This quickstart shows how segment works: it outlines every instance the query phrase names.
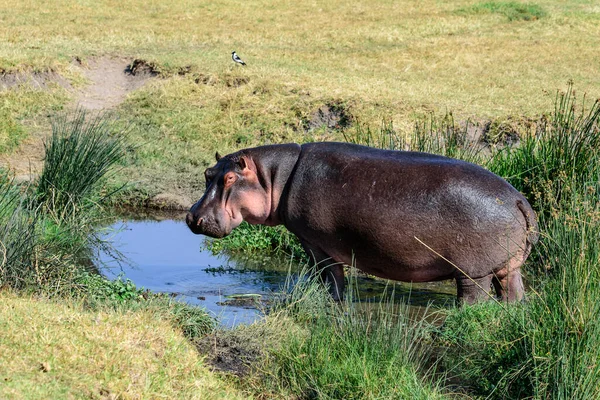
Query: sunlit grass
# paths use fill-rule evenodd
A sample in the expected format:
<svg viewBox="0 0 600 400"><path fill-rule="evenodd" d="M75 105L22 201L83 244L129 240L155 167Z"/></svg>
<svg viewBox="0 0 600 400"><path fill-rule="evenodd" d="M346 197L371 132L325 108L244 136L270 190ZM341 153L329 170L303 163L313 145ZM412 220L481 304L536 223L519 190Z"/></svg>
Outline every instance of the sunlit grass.
<svg viewBox="0 0 600 400"><path fill-rule="evenodd" d="M291 277L279 301L275 303L263 324L272 329L281 331L277 342L264 347L264 361L252 366L257 379L248 379L255 393L276 393L287 398L294 396L301 398L336 399L445 399L441 375L435 376L433 367L428 365L431 348L426 344L429 340L429 323L424 316L411 315L409 305L394 300L392 288L381 296L381 302L372 304L362 303L352 294L355 289L354 280L350 277L350 291L343 302L335 303L319 279L311 279L311 270L305 269L300 272L299 277ZM285 325L277 324L284 320Z"/></svg>
<svg viewBox="0 0 600 400"><path fill-rule="evenodd" d="M578 2L544 1L545 17L534 21L507 21L489 17L485 14L462 15L456 10L477 6L472 1L444 2L427 1L393 2L353 2L273 3L257 0L240 4L224 0L208 3L191 0L162 3L101 1L97 2L24 2L9 0L0 7L4 26L0 33L0 67L6 69L67 69L73 57L88 57L107 54L127 55L156 61L167 74L190 65L190 71L210 75L220 75L235 68L229 56L234 48L249 64L242 72L252 80L267 80L309 90L312 96L328 96L357 101L371 113L384 105L398 118L423 110L447 108L461 114L490 115L541 112L545 103L543 89L560 87L568 78L595 95L600 94L593 66L598 64L598 55L592 51L598 44L599 31L598 14L591 5ZM505 10L504 2L488 2L493 10ZM528 3L508 2L512 10Z"/></svg>
<svg viewBox="0 0 600 400"><path fill-rule="evenodd" d="M163 317L148 310L129 312L86 311L74 302L57 302L24 297L5 292L0 292L0 351L1 377L0 396L6 398L99 398L112 396L116 398L160 398L227 399L242 398L235 390L227 386L208 371L200 356L189 342L185 340L181 333L164 322Z"/></svg>
<svg viewBox="0 0 600 400"><path fill-rule="evenodd" d="M136 144L143 144L125 174L145 189L139 196L167 191L183 191L196 197L202 184L195 182L217 149L222 153L266 143L343 140L339 131L304 131L305 124L315 110L329 102L340 102L355 120L374 129L386 118L403 134L411 130L415 115L453 111L456 121L504 118L511 115L536 117L545 111L555 91L571 79L592 98L600 95L595 65L600 64L600 31L599 14L591 3L555 0L543 3L544 17L533 21L514 20L487 13L465 13L457 12L483 3L470 1L353 2L273 3L255 0L241 4L224 0L208 3L192 0L162 3L101 1L97 2L23 2L12 0L0 4L0 70L54 70L82 86L80 72L71 64L75 58L83 60L83 68L95 57L114 56L145 59L154 65L162 78L133 93L120 108L135 126L129 138ZM5 148L10 150L26 134L40 130L30 122L46 112L38 109L31 117L15 111L0 113L5 134ZM20 89L6 103L23 110L25 89ZM249 65L239 69L229 58L235 49ZM63 96L58 106L70 104ZM523 2L508 2L513 9Z"/></svg>

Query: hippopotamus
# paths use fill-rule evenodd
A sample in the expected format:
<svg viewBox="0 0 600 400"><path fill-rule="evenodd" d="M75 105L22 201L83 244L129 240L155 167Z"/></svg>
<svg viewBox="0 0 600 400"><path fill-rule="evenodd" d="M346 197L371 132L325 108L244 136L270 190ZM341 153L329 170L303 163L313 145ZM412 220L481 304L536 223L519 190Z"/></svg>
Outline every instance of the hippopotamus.
<svg viewBox="0 0 600 400"><path fill-rule="evenodd" d="M428 153L384 150L348 143L322 142L302 144L277 144L244 149L222 157L216 154L217 164L205 170L206 191L185 217L191 232L217 238L226 236L243 221L271 226L282 224L297 237L335 299L341 299L344 291L344 265L352 265L369 274L386 279L408 282L426 282L452 279L456 280L458 301L471 303L492 297L492 285L498 297L506 301L521 300L525 294L520 269L538 238L535 213L523 195L502 178L472 163Z"/></svg>

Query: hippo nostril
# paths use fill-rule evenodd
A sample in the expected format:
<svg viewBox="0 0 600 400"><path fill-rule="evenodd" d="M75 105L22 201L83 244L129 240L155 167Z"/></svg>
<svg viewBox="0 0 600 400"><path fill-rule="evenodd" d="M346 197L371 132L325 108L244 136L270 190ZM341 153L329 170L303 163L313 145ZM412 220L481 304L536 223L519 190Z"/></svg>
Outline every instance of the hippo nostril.
<svg viewBox="0 0 600 400"><path fill-rule="evenodd" d="M203 218L199 218L197 222L197 226L200 227L203 221Z"/></svg>

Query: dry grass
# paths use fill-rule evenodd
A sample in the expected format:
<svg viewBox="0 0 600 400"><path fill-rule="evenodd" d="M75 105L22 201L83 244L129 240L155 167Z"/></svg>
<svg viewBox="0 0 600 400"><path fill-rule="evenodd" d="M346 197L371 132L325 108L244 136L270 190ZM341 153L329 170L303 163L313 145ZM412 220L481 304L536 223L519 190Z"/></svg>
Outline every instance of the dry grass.
<svg viewBox="0 0 600 400"><path fill-rule="evenodd" d="M308 89L317 96L330 96L367 102L372 108L377 103L387 104L398 116L417 110L447 108L458 112L479 115L540 112L549 104L542 94L544 89L552 91L570 79L596 96L600 95L596 67L600 62L600 53L594 50L600 46L600 12L594 1L567 1L551 0L538 3L547 11L547 16L536 21L510 21L501 15L458 12L478 3L473 1L410 1L346 2L342 1L272 2L257 0L241 3L223 0L209 3L191 0L165 2L136 0L124 3L112 0L71 2L65 0L48 2L7 0L1 5L2 25L0 32L0 66L6 69L35 68L67 69L71 58L105 54L137 56L157 62L168 72L187 65L202 73L220 74L234 67L228 55L234 48L248 63L245 73L255 79L266 79Z"/></svg>
<svg viewBox="0 0 600 400"><path fill-rule="evenodd" d="M0 332L0 398L107 398L140 399L155 398L210 399L226 399L241 398L237 392L227 386L210 373L191 344L156 316L146 312L112 313L83 311L77 305L57 303L16 296L3 291L0 295Z"/></svg>

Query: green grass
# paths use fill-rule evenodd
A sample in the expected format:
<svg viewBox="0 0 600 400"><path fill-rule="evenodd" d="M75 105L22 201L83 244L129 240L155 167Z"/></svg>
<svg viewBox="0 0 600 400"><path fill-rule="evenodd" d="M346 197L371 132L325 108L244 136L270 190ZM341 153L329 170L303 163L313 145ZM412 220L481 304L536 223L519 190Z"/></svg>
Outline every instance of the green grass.
<svg viewBox="0 0 600 400"><path fill-rule="evenodd" d="M20 86L5 90L0 90L0 155L12 152L29 136L32 131L36 131L40 129L41 122L48 114L61 110L68 97L66 93L63 89L54 87L49 87L43 90L35 89L24 84Z"/></svg>
<svg viewBox="0 0 600 400"><path fill-rule="evenodd" d="M102 181L115 166L124 160L126 151L123 128L118 127L115 120L108 115L100 114L91 116L82 109L78 109L72 116L62 115L55 117L52 124L53 131L51 137L45 144L45 160L43 169L37 183L37 202L47 208L48 213L59 214L77 212L77 208L89 206L85 202L98 202L103 199L95 197L100 191Z"/></svg>
<svg viewBox="0 0 600 400"><path fill-rule="evenodd" d="M461 11L468 13L479 14L484 14L486 13L503 15L505 17L510 21L520 20L527 21L537 20L546 16L547 16L547 11L540 5L533 3L524 3L512 1L492 1L479 3Z"/></svg>
<svg viewBox="0 0 600 400"><path fill-rule="evenodd" d="M308 279L302 273L281 304L276 304L267 319L274 326L273 320L283 319L293 327L283 329L285 333L276 344L266 349L266 360L255 366L261 379L254 391L260 393L278 393L285 397L332 399L427 399L444 398L440 384L426 364L428 355L428 323L421 317L410 316L408 307L404 304L394 303L391 291L379 304L366 304L354 303L350 295L343 304L335 304L320 281Z"/></svg>
<svg viewBox="0 0 600 400"><path fill-rule="evenodd" d="M88 309L104 311L133 312L150 310L156 314L160 314L164 322L170 322L172 326L182 332L188 340L195 341L215 329L215 320L207 314L204 309L175 300L166 295L153 293L142 288L138 288L131 280L120 277L111 281L95 272L79 271L73 282L73 287L71 291L72 298L78 301Z"/></svg>
<svg viewBox="0 0 600 400"><path fill-rule="evenodd" d="M0 398L176 398L199 399L235 399L244 397L229 384L225 383L208 370L201 357L179 329L172 328L165 320L163 307L147 307L136 310L87 309L77 302L63 298L59 301L13 294L6 291L0 291L0 356L1 372Z"/></svg>

